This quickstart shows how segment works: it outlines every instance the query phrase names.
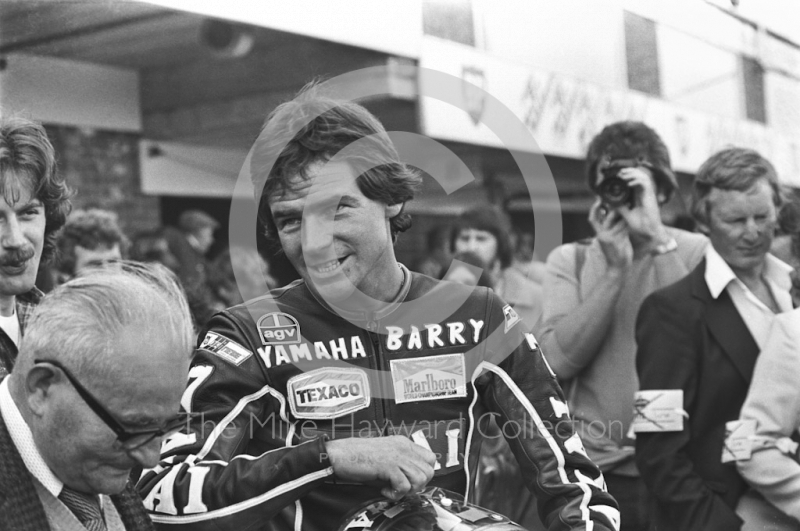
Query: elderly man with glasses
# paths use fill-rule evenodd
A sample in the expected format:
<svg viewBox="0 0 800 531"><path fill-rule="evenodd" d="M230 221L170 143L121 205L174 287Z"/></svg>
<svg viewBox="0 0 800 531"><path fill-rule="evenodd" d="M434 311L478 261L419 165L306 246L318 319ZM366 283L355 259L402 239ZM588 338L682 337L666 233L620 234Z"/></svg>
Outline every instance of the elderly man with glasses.
<svg viewBox="0 0 800 531"><path fill-rule="evenodd" d="M94 270L57 288L37 307L29 323L14 370L0 385L0 530L37 531L47 530L134 531L152 530L152 524L128 479L133 468L156 466L163 439L180 430L187 418L178 414L181 395L186 383L193 338L190 311L174 276L163 267L120 262L114 267Z"/></svg>

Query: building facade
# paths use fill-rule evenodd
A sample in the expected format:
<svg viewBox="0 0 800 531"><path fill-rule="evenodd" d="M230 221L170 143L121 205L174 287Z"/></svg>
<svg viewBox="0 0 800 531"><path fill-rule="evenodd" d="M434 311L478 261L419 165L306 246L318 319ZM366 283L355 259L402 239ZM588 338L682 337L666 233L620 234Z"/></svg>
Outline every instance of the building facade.
<svg viewBox="0 0 800 531"><path fill-rule="evenodd" d="M390 130L412 132L434 140L460 161L434 167L426 174L422 196L407 206L416 218L415 227L398 241L398 255L411 264L424 250L425 231L439 223L448 223L464 209L487 201L506 207L518 231L536 233L539 258L556 244L588 235L586 216L592 200L584 181L582 160L589 141L605 124L622 119L644 120L664 137L684 185L705 157L728 144L754 147L773 161L786 185L800 187L800 47L787 36L748 17L728 2L632 0L517 0L300 1L275 3L161 0L76 2L6 0L0 4L0 108L2 113L20 113L45 122L57 148L60 167L78 188L77 205L117 209L128 233L173 223L184 209L200 207L217 217L223 226L220 242L225 245L231 205L248 198L234 198L237 177L268 112L309 82L372 67L371 97L363 101ZM666 211L674 221L686 211L678 198ZM516 124L527 129L528 138L499 132ZM440 73L460 82L450 87L424 72ZM452 181L462 163L472 178ZM444 101L436 92L446 89L452 101Z"/></svg>

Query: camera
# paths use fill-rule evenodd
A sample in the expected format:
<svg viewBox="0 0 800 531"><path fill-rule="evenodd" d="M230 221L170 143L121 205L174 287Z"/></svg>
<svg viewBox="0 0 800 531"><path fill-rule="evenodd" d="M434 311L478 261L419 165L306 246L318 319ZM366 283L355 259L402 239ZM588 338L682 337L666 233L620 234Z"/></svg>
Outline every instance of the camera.
<svg viewBox="0 0 800 531"><path fill-rule="evenodd" d="M603 178L597 188L597 191L604 204L610 209L615 209L625 205L631 208L634 208L634 199L633 190L624 179L617 176L623 168L649 166L640 160L628 159L617 159L609 162L607 166L601 169Z"/></svg>

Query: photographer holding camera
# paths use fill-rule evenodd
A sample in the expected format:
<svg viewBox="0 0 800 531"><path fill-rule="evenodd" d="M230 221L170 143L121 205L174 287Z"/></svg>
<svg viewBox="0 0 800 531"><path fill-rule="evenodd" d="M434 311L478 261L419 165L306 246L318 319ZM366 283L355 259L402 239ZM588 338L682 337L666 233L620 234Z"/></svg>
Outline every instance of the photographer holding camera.
<svg viewBox="0 0 800 531"><path fill-rule="evenodd" d="M634 463L634 443L629 434L633 413L634 394L638 389L636 366L635 320L640 305L647 295L682 278L702 260L707 241L704 236L664 226L660 214L660 206L668 202L677 189L677 180L671 169L669 154L664 142L651 128L640 122L618 122L605 127L589 144L586 163L588 184L597 197L589 213L589 220L596 234L591 240L561 245L548 256L544 293L543 323L538 335L549 362L562 382L567 382L568 403L589 456L603 470L609 491L620 503L623 531L648 529L648 495Z"/></svg>

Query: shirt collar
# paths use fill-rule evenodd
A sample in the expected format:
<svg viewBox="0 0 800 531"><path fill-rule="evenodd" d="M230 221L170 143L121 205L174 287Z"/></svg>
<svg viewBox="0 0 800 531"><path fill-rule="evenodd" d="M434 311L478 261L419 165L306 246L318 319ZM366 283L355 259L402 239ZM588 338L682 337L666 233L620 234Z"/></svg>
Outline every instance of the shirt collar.
<svg viewBox="0 0 800 531"><path fill-rule="evenodd" d="M706 263L705 280L712 296L715 300L732 281L739 281L734 272L712 245L708 245L706 252ZM779 288L788 292L791 287L791 281L789 275L793 268L774 256L768 253L765 258L764 278L773 283Z"/></svg>
<svg viewBox="0 0 800 531"><path fill-rule="evenodd" d="M16 297L16 310L19 320L21 333L23 332L35 308L41 301L44 296L44 293L34 286L31 290Z"/></svg>
<svg viewBox="0 0 800 531"><path fill-rule="evenodd" d="M8 386L9 376L0 381L0 412L5 422L11 437L27 469L53 496L58 497L63 487L63 482L58 479L46 463L40 453L35 443L32 433L12 397Z"/></svg>
<svg viewBox="0 0 800 531"><path fill-rule="evenodd" d="M29 291L17 296L17 304L22 304L35 305L41 302L44 296L43 292L34 285Z"/></svg>

